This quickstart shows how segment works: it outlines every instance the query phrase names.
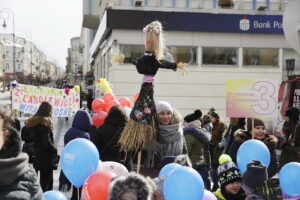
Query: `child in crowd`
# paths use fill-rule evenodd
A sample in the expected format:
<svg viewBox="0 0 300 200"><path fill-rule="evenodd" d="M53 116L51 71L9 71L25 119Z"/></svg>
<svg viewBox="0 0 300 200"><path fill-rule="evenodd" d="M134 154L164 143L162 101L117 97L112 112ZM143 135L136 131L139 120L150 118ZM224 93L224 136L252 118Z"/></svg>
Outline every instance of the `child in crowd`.
<svg viewBox="0 0 300 200"><path fill-rule="evenodd" d="M245 200L246 195L244 191L241 186L242 186L242 178L241 174L239 170L235 164L229 156L225 154L224 154L220 156L219 160L219 164L218 171L217 169L220 184L220 188L215 192L215 196L220 200Z"/></svg>
<svg viewBox="0 0 300 200"><path fill-rule="evenodd" d="M283 199L281 190L279 186L279 180L274 178L272 179L268 179L267 169L266 166L259 161L255 160L254 160L247 164L247 169L244 173L242 177L243 183L243 187L247 195L247 199L250 200L255 200L253 199L260 200L281 200Z"/></svg>

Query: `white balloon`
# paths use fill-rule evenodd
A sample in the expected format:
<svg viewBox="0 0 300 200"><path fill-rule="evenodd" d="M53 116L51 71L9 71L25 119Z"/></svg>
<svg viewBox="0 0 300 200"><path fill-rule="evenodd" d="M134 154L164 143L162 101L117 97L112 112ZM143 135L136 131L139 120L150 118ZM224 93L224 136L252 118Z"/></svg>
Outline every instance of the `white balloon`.
<svg viewBox="0 0 300 200"><path fill-rule="evenodd" d="M99 163L99 165L102 165L97 169L101 171L102 170L108 170L113 172L118 176L127 175L129 173L126 167L122 164L117 162L111 161L107 161Z"/></svg>
<svg viewBox="0 0 300 200"><path fill-rule="evenodd" d="M128 107L125 107L123 108L126 113L127 116L129 117L132 110L132 109Z"/></svg>

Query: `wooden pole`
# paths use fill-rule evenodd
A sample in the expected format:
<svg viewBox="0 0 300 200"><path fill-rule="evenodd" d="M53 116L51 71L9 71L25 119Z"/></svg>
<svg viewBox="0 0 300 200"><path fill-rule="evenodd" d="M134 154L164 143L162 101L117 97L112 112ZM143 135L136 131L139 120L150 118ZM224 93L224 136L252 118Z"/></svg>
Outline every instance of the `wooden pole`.
<svg viewBox="0 0 300 200"><path fill-rule="evenodd" d="M140 150L138 153L137 169L137 173L141 172L140 171L141 159L141 154L142 154Z"/></svg>

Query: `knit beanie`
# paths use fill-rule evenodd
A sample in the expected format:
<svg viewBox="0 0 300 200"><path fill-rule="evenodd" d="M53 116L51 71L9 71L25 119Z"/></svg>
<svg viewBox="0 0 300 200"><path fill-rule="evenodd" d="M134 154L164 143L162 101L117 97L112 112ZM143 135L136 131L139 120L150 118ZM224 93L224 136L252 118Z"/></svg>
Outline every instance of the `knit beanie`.
<svg viewBox="0 0 300 200"><path fill-rule="evenodd" d="M169 111L173 113L173 109L171 105L169 105L171 104L165 101L158 101L156 104L156 109L158 114L163 111Z"/></svg>
<svg viewBox="0 0 300 200"><path fill-rule="evenodd" d="M255 119L249 118L247 120L247 131L250 132L252 131L252 122L254 119L254 125L253 127L261 126L265 126L264 122L262 120L254 118Z"/></svg>
<svg viewBox="0 0 300 200"><path fill-rule="evenodd" d="M299 109L295 107L289 107L285 112L285 116L286 116L290 118L295 121L295 122L299 120Z"/></svg>
<svg viewBox="0 0 300 200"><path fill-rule="evenodd" d="M192 113L185 116L184 119L185 122L189 123L193 121L198 120L202 115L202 111L199 109L196 110Z"/></svg>
<svg viewBox="0 0 300 200"><path fill-rule="evenodd" d="M225 187L227 184L232 183L235 181L242 181L242 179L240 171L237 167L235 163L231 160L230 156L224 154L220 156L219 162L219 166L217 170L217 175L218 173L219 180L221 187ZM226 157L226 159L222 159L222 157Z"/></svg>
<svg viewBox="0 0 300 200"><path fill-rule="evenodd" d="M18 156L21 152L21 148L22 144L20 136L17 130L11 127L7 127L7 131L9 132L9 136L7 136L7 140L3 142L5 143L4 144L0 151L0 159L6 158L10 158Z"/></svg>
<svg viewBox="0 0 300 200"><path fill-rule="evenodd" d="M109 195L108 200L120 200L125 197L129 198L133 200L151 200L152 192L151 186L149 184L145 177L136 173L132 172L125 176L121 176L117 177L111 182L109 191Z"/></svg>
<svg viewBox="0 0 300 200"><path fill-rule="evenodd" d="M253 191L255 187L258 187L264 184L264 181L268 179L267 169L266 166L259 161L258 160L254 160L247 164L247 168L242 177L243 183L246 190Z"/></svg>

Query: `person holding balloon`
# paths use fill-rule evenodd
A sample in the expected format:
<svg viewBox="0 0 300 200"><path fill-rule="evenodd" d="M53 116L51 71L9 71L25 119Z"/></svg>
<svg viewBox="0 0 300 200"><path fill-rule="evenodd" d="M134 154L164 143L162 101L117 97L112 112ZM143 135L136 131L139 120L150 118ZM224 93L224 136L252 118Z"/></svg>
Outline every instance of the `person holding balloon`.
<svg viewBox="0 0 300 200"><path fill-rule="evenodd" d="M75 115L72 124L72 128L68 129L64 136L64 144L65 146L71 141L77 138L84 138L89 140L90 136L89 132L92 128L92 121L91 117L87 111L83 110L78 110ZM60 179L60 185L62 188L64 184L67 186L71 184L69 180L64 175L63 171L61 171L59 179ZM77 200L78 198L78 190L79 189L74 186L73 187L71 200ZM79 188L80 194L81 192L81 188Z"/></svg>
<svg viewBox="0 0 300 200"><path fill-rule="evenodd" d="M219 166L217 170L220 186L221 187L216 190L215 195L218 199L219 200L245 200L246 196L245 192L242 188L242 177L240 171L230 157L230 156L224 154L220 156L219 161Z"/></svg>
<svg viewBox="0 0 300 200"><path fill-rule="evenodd" d="M126 124L128 119L124 110L121 106L115 104L110 110L107 116L104 121L104 123L91 133L91 140L97 148L101 156L101 161L112 161L119 162L125 165L130 172L132 169L132 162L129 153L128 158L124 161L125 157L124 152L122 152L119 144L118 143L121 133L124 128Z"/></svg>
<svg viewBox="0 0 300 200"><path fill-rule="evenodd" d="M30 129L33 134L33 143L35 155L33 165L36 170L40 172L40 183L44 193L45 192L53 189L53 170L57 168L57 161L56 163L58 157L57 153L57 149L54 143L53 132L52 133L53 127L53 123L51 119L52 113L52 107L50 103L46 102L42 102L37 111L35 115L27 119L26 123L26 127Z"/></svg>
<svg viewBox="0 0 300 200"><path fill-rule="evenodd" d="M284 117L285 121L283 129L284 131L284 136L285 134L284 140L281 145L282 147L282 151L280 157L280 168L281 168L286 164L290 162L300 162L300 131L299 112L298 108L294 107L290 107L285 111L285 115Z"/></svg>
<svg viewBox="0 0 300 200"><path fill-rule="evenodd" d="M228 154L236 164L237 162L237 153L240 146L246 141L250 140L253 134L254 139L256 139L264 143L267 147L270 153L270 163L267 169L269 177L270 178L274 176L278 171L278 159L276 153L276 148L278 140L275 136L267 134L265 133L267 132L263 121L259 119L254 119L248 118L247 121L247 131L244 131L240 129L235 132L235 138L229 150ZM254 122L253 128L252 130L252 122ZM250 148L249 151L251 151Z"/></svg>

